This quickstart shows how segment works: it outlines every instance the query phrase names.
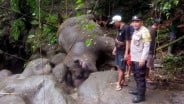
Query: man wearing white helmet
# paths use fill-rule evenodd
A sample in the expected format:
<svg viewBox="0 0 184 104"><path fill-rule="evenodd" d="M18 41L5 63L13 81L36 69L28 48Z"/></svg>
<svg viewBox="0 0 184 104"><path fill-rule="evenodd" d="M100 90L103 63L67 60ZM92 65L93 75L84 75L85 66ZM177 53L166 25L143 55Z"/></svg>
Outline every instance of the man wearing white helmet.
<svg viewBox="0 0 184 104"><path fill-rule="evenodd" d="M116 88L116 90L121 90L123 85L124 85L125 77L125 70L126 64L125 60L128 54L130 43L130 29L128 25L127 25L123 22L122 21L122 17L118 15L114 15L110 24L114 24L114 25L118 30L117 35L115 41L115 46L113 50L112 54L115 55L115 60L116 66L118 70L118 80Z"/></svg>

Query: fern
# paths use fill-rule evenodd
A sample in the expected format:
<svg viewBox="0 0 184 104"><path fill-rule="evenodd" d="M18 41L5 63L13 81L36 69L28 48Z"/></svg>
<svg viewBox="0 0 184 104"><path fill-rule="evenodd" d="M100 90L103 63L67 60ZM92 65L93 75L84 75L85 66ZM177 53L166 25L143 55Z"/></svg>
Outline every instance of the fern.
<svg viewBox="0 0 184 104"><path fill-rule="evenodd" d="M10 3L11 9L16 12L19 13L20 13L19 2L19 0L11 0Z"/></svg>
<svg viewBox="0 0 184 104"><path fill-rule="evenodd" d="M25 22L24 24L23 19L16 19L18 20L14 20L11 26L11 34L13 35L11 35L16 42L19 38L21 34L21 31L25 30Z"/></svg>

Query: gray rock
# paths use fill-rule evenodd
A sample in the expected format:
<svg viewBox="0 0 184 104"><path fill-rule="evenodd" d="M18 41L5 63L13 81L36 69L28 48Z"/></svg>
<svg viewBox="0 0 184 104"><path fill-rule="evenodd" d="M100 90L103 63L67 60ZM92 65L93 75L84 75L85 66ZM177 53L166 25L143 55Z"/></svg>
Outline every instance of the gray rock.
<svg viewBox="0 0 184 104"><path fill-rule="evenodd" d="M115 91L115 85L111 83L117 82L116 81L117 76L117 72L113 71L106 71L104 72L100 72L92 73L88 79L79 87L78 96L79 94L80 101L78 101L82 104L129 104L127 103L123 103L124 100L127 101L131 102L131 95L130 95L127 93L125 93L126 89L124 89L121 91Z"/></svg>
<svg viewBox="0 0 184 104"><path fill-rule="evenodd" d="M63 52L63 48L60 48L62 47L56 44L53 45L49 44L43 43L40 48L41 48L42 53L45 57L50 58L51 58L59 52Z"/></svg>
<svg viewBox="0 0 184 104"><path fill-rule="evenodd" d="M117 81L117 72L115 71L105 71L103 72L98 72L92 73L88 79L84 81L81 85L78 90L78 102L81 104L132 104L132 99L134 96L128 93L129 89L135 88L135 82L131 79L129 82L127 87L124 86L122 90L118 91L115 90L116 85L115 84L111 84ZM168 91L151 90L147 89L146 97L146 101L139 103L142 104L172 104L169 99L171 93ZM177 102L176 104L178 104ZM181 102L180 104L182 104Z"/></svg>
<svg viewBox="0 0 184 104"><path fill-rule="evenodd" d="M30 76L29 78L21 79L14 79L14 81L9 83L1 90L0 89L0 93L5 93L14 94L21 97L22 98L24 98L26 102L26 104L62 104L76 104L76 102L68 95L65 92L62 88L60 84L58 83L57 82L53 76L47 75L41 75L37 76ZM1 95L0 98L3 98L4 96L5 95ZM7 96L9 96L8 94ZM19 104L18 102L17 104Z"/></svg>
<svg viewBox="0 0 184 104"><path fill-rule="evenodd" d="M8 95L6 96L0 97L0 104L26 104L24 100L22 100L24 99L20 97L15 95Z"/></svg>
<svg viewBox="0 0 184 104"><path fill-rule="evenodd" d="M9 76L12 75L12 72L8 70L4 69L0 71L0 80L3 79L4 79Z"/></svg>
<svg viewBox="0 0 184 104"><path fill-rule="evenodd" d="M53 76L54 75L59 82L63 82L64 80L64 78L66 74L67 70L66 66L62 63L61 63L57 65L52 69Z"/></svg>
<svg viewBox="0 0 184 104"><path fill-rule="evenodd" d="M29 60L34 60L40 58L42 58L44 56L39 52L36 53L30 56Z"/></svg>
<svg viewBox="0 0 184 104"><path fill-rule="evenodd" d="M57 54L52 57L51 56L50 62L55 65L56 65L62 62L66 56L67 55L63 53L59 53Z"/></svg>
<svg viewBox="0 0 184 104"><path fill-rule="evenodd" d="M37 59L30 61L24 70L22 74L22 76L27 77L33 75L38 75L49 74L51 71L51 67L49 62L48 59L42 58L38 58L40 59Z"/></svg>

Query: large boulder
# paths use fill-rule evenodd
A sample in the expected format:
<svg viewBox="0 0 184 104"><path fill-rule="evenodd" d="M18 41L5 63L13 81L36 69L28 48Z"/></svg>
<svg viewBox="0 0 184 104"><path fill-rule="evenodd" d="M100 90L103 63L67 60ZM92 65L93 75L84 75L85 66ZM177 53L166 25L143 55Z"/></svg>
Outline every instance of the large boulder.
<svg viewBox="0 0 184 104"><path fill-rule="evenodd" d="M8 96L12 94L19 96L25 100L26 104L63 104L76 104L76 102L68 95L65 92L59 83L57 83L57 82L53 76L47 75L41 75L37 76L30 76L29 78L21 79L15 79L6 84L6 85L2 90L1 88L0 93L4 94L2 93L8 94L8 93L10 94L6 96ZM0 98L4 98L5 95L0 95Z"/></svg>
<svg viewBox="0 0 184 104"><path fill-rule="evenodd" d="M24 70L22 74L23 77L28 77L33 75L37 75L50 74L51 72L51 66L48 59L44 58L38 58L40 59L36 59L29 62Z"/></svg>

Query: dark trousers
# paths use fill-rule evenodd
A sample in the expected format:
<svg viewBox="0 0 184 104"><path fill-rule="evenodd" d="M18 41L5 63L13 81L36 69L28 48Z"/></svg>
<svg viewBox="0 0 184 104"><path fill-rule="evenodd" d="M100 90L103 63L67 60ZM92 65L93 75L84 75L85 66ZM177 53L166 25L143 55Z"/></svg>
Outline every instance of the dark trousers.
<svg viewBox="0 0 184 104"><path fill-rule="evenodd" d="M145 77L146 73L146 63L144 66L140 67L138 62L134 62L133 60L132 64L131 68L132 66L132 73L133 71L135 81L137 86L136 90L138 91L138 95L141 96L145 96L146 88L146 81Z"/></svg>

